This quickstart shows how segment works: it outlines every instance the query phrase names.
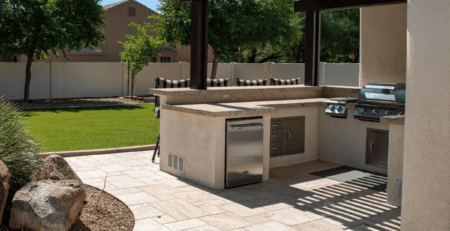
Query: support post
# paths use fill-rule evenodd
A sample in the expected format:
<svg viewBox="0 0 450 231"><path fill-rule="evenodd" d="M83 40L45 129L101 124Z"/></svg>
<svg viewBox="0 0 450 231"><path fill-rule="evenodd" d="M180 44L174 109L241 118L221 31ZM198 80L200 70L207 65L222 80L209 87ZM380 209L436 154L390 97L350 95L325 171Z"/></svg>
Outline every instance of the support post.
<svg viewBox="0 0 450 231"><path fill-rule="evenodd" d="M305 86L319 86L318 76L320 61L320 42L321 34L320 36L321 28L321 15L320 11L308 11L306 14L306 25L305 32L306 36L305 69L305 83L304 81Z"/></svg>
<svg viewBox="0 0 450 231"><path fill-rule="evenodd" d="M193 0L191 4L192 23L191 24L191 52L190 85L190 89L207 90L207 59L208 37L208 0Z"/></svg>

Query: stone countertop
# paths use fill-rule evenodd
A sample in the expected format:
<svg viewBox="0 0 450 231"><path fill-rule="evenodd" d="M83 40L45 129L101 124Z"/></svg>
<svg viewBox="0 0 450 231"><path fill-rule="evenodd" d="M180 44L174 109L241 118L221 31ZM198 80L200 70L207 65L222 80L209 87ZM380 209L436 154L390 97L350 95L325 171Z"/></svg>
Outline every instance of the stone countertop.
<svg viewBox="0 0 450 231"><path fill-rule="evenodd" d="M240 116L258 116L274 112L278 109L284 108L305 107L324 106L328 103L344 102L346 101L334 101L327 98L312 98L308 99L285 100L263 101L242 102L230 103L221 103L178 105L170 105L166 104L162 105L162 109L189 113L207 116L219 117Z"/></svg>
<svg viewBox="0 0 450 231"><path fill-rule="evenodd" d="M405 121L405 115L396 115L392 116L387 116L381 117L380 122L380 123L385 124L402 125L404 125Z"/></svg>

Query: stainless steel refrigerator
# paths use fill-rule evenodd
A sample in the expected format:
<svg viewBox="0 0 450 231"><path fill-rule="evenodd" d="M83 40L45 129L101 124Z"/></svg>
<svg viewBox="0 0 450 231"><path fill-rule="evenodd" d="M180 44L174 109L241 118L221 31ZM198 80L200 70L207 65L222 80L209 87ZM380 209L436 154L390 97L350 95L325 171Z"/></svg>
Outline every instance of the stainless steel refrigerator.
<svg viewBox="0 0 450 231"><path fill-rule="evenodd" d="M258 118L234 119L229 119L226 123L226 167L225 165L226 172L225 187L227 188L259 182L262 182L263 168L263 117L256 117Z"/></svg>

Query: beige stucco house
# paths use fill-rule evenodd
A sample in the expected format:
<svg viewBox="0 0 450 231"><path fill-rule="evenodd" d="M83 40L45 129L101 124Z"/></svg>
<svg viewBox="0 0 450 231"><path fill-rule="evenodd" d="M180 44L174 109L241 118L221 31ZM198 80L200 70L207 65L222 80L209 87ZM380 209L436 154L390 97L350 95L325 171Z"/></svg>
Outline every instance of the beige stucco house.
<svg viewBox="0 0 450 231"><path fill-rule="evenodd" d="M68 53L68 60L61 56L57 57L53 54L49 54L48 59L39 61L43 62L120 62L121 60L119 53L123 51L123 45L117 43L118 41L125 42L126 40L125 35L136 35L136 33L132 27L128 26L131 23L142 24L143 22L152 23L157 23L157 21L147 19L148 15L159 14L153 10L134 0L125 0L103 6L105 13L105 17L104 21L105 25L104 33L106 37L106 42L100 45L93 50L86 48L80 51L72 51ZM190 45L180 50L179 46L175 49L166 46L159 49L158 52L161 56L155 58L157 62L168 62L172 63L177 62L190 62ZM213 57L212 47L208 56L208 62L212 63ZM26 62L26 56L22 56L17 60L20 62ZM153 36L156 37L156 32Z"/></svg>

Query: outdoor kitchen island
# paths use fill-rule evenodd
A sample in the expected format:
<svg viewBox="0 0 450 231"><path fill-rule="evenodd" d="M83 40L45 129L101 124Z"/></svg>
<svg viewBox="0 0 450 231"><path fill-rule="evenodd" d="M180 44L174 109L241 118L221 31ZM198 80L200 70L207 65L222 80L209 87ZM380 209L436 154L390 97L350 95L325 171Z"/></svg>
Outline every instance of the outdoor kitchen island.
<svg viewBox="0 0 450 231"><path fill-rule="evenodd" d="M160 166L161 170L210 188L217 189L225 189L226 131L226 120L233 119L262 117L263 132L263 180L269 180L269 168L292 165L322 159L343 165L347 163L351 166L379 173L386 174L386 168L381 168L365 164L365 144L350 144L359 134L348 135L337 130L323 128L324 124L344 124L339 126L356 127L365 131L369 127L388 130L390 125L355 120L351 118L344 120L337 118L331 118L325 115L325 109L330 102L346 104L349 110L354 110L354 104L346 101L357 96L361 88L356 87L314 86L294 85L296 86L231 87L217 87L206 90L178 89L150 89L150 93L159 96L161 104L160 135L161 145L160 154ZM271 155L273 139L271 126L274 120L304 117L304 147L297 153L289 153L285 155ZM329 149L332 145L344 145L354 146L351 154L341 147L337 147L334 151ZM182 159L182 168L174 167L173 158ZM323 129L332 135L320 134ZM172 160L170 164L168 158L169 154ZM340 97L338 101L333 101L336 97Z"/></svg>

